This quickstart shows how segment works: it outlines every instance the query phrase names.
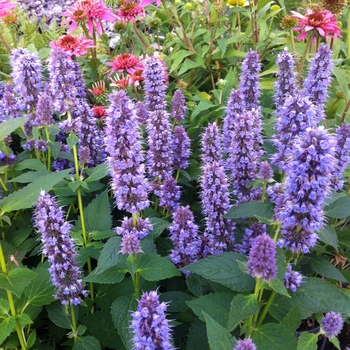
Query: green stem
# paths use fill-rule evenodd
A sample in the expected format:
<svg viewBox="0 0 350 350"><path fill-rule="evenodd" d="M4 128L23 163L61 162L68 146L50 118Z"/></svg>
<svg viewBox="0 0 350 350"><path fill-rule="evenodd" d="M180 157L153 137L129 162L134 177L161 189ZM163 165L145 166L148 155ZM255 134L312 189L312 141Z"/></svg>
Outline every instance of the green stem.
<svg viewBox="0 0 350 350"><path fill-rule="evenodd" d="M46 138L48 143L47 158L47 166L49 172L51 168L51 150L49 144L50 138L49 134L48 127L49 126L45 125L45 130Z"/></svg>
<svg viewBox="0 0 350 350"><path fill-rule="evenodd" d="M180 173L180 169L177 169L176 176L175 178L176 182L178 181Z"/></svg>
<svg viewBox="0 0 350 350"><path fill-rule="evenodd" d="M70 304L71 317L72 323L72 329L74 333L74 343L76 343L77 334L77 330L76 319L75 314L74 305Z"/></svg>
<svg viewBox="0 0 350 350"><path fill-rule="evenodd" d="M306 57L308 51L311 43L312 38L310 34L307 39L306 45L304 51L302 58L301 63L299 67L299 79L301 82L301 76L302 72Z"/></svg>
<svg viewBox="0 0 350 350"><path fill-rule="evenodd" d="M4 46L6 50L7 50L10 55L11 53L11 49L7 42L6 41L6 40L0 31L0 40Z"/></svg>
<svg viewBox="0 0 350 350"><path fill-rule="evenodd" d="M6 193L8 191L7 187L1 176L0 177L0 183Z"/></svg>
<svg viewBox="0 0 350 350"><path fill-rule="evenodd" d="M258 313L255 315L253 315L249 317L247 322L246 329L245 337L247 337L251 335L253 331L252 329L253 319L256 318ZM261 278L257 278L255 286L254 295L256 296L257 300L259 299L259 295L261 284Z"/></svg>
<svg viewBox="0 0 350 350"><path fill-rule="evenodd" d="M266 195L266 192L267 184L268 183L264 182L262 191L262 195L261 202L264 203Z"/></svg>
<svg viewBox="0 0 350 350"><path fill-rule="evenodd" d="M10 307L12 317L16 319L15 327L21 346L22 350L26 350L27 348L26 341L24 336L18 323L16 318L17 316L15 307L13 297L11 292L7 290L7 295ZM4 255L1 242L0 243L0 260L1 270L3 274L7 275L7 269Z"/></svg>
<svg viewBox="0 0 350 350"><path fill-rule="evenodd" d="M140 300L141 296L140 281L140 272L136 270L134 280L135 298L138 300ZM138 255L136 252L134 255L135 256L136 264L138 261Z"/></svg>
<svg viewBox="0 0 350 350"><path fill-rule="evenodd" d="M346 40L347 44L347 57L350 58L350 8L348 8L347 17L347 36Z"/></svg>
<svg viewBox="0 0 350 350"><path fill-rule="evenodd" d="M259 319L257 323L257 328L259 328L264 320L265 317L277 293L275 292L277 291L272 291L272 292L267 303L264 308L262 314L261 314Z"/></svg>
<svg viewBox="0 0 350 350"><path fill-rule="evenodd" d="M15 35L14 30L9 31L11 32L12 41L13 41L14 48L17 48L17 41Z"/></svg>
<svg viewBox="0 0 350 350"><path fill-rule="evenodd" d="M275 234L274 237L274 241L277 242L278 237L280 229L281 229L281 224L278 224L276 228Z"/></svg>
<svg viewBox="0 0 350 350"><path fill-rule="evenodd" d="M144 40L137 27L135 21L133 24L134 30L136 34L137 35L147 51L148 48L148 45L147 44Z"/></svg>

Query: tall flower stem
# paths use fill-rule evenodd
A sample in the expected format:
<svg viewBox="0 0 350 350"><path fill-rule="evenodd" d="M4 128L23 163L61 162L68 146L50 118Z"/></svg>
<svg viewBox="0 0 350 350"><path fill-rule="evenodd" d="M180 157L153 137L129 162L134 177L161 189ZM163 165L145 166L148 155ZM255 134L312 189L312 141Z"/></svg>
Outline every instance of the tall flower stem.
<svg viewBox="0 0 350 350"><path fill-rule="evenodd" d="M250 336L253 332L252 325L253 327L253 320L257 318L258 313L249 317L247 323L245 336L246 338ZM256 295L257 300L259 299L259 295L264 291L262 290L260 290L261 284L261 278L258 278L256 281L254 293L255 297Z"/></svg>
<svg viewBox="0 0 350 350"><path fill-rule="evenodd" d="M16 319L15 327L21 347L22 350L26 350L27 346L25 338L17 321ZM12 294L11 292L7 290L7 295L10 307L12 317L16 318L17 315ZM1 242L0 243L0 258L1 272L6 275L7 275L7 269L4 255Z"/></svg>
<svg viewBox="0 0 350 350"><path fill-rule="evenodd" d="M347 56L349 59L350 55L350 8L348 8L347 15L347 40L346 38L347 46Z"/></svg>
<svg viewBox="0 0 350 350"><path fill-rule="evenodd" d="M77 331L76 318L75 314L74 305L70 304L70 308L72 324L72 328L74 335L74 343L76 343L76 335Z"/></svg>
<svg viewBox="0 0 350 350"><path fill-rule="evenodd" d="M277 293L275 292L277 291L272 291L272 292L267 303L266 304L258 320L256 328L257 327L258 329L261 325L270 307L271 306L274 299Z"/></svg>
<svg viewBox="0 0 350 350"><path fill-rule="evenodd" d="M312 38L309 34L306 44L302 58L301 63L298 70L299 74L299 80L301 80L301 76L305 61L307 53L311 44Z"/></svg>
<svg viewBox="0 0 350 350"><path fill-rule="evenodd" d="M134 280L135 298L138 300L140 300L141 296L140 279L140 272L138 271L135 272ZM136 227L138 217L140 216L138 212L134 214L132 214L133 224L133 226ZM136 265L138 261L138 254L136 253L134 255Z"/></svg>
<svg viewBox="0 0 350 350"><path fill-rule="evenodd" d="M51 151L49 142L50 138L47 124L45 127L45 131L46 137L48 143L47 156L47 168L50 172L51 164Z"/></svg>
<svg viewBox="0 0 350 350"><path fill-rule="evenodd" d="M292 51L293 49L293 54L295 58L295 65L297 69L298 73L299 71L299 64L298 60L295 46L294 33L292 29L289 30L289 32L291 41Z"/></svg>

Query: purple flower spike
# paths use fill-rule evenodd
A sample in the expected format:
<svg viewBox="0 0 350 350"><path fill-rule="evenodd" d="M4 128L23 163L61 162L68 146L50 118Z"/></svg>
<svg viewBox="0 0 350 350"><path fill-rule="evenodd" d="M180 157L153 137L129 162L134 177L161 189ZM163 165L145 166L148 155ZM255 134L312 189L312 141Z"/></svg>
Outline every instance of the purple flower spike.
<svg viewBox="0 0 350 350"><path fill-rule="evenodd" d="M304 252L305 253L309 252L309 248L314 246L318 237L314 232L322 228L324 221L323 207L326 197L330 194L332 173L336 167L335 150L335 138L331 135L322 127L308 128L305 133L295 139L293 149L290 154L291 160L286 170L286 174L283 204L278 217L282 224L282 238L278 244L289 249L294 253Z"/></svg>
<svg viewBox="0 0 350 350"><path fill-rule="evenodd" d="M82 302L81 295L86 297L87 291L83 290L81 274L76 261L76 254L73 241L70 237L70 224L64 220L64 213L53 197L41 190L38 202L34 211L34 225L36 229L41 235L41 240L43 244L43 253L48 259L51 265L49 269L51 276L52 283L56 288L55 298L60 300L63 305L68 304L78 305Z"/></svg>
<svg viewBox="0 0 350 350"><path fill-rule="evenodd" d="M271 167L268 162L267 163L266 161L261 164L260 169L258 175L259 179L264 182L266 183L273 178L273 171Z"/></svg>
<svg viewBox="0 0 350 350"><path fill-rule="evenodd" d="M248 273L253 277L260 278L264 281L268 282L276 277L277 273L276 258L276 246L274 241L268 234L263 234L255 238L253 245L250 251L247 266Z"/></svg>
<svg viewBox="0 0 350 350"><path fill-rule="evenodd" d="M296 292L297 288L299 288L302 282L303 276L298 272L292 270L292 266L289 264L288 264L283 282L286 288L290 289L291 290L294 292Z"/></svg>
<svg viewBox="0 0 350 350"><path fill-rule="evenodd" d="M259 56L258 52L250 49L243 61L242 68L242 72L239 78L239 90L243 93L245 107L248 111L253 109L258 110L259 108L259 100L260 96L259 83L259 74L261 70L261 65Z"/></svg>
<svg viewBox="0 0 350 350"><path fill-rule="evenodd" d="M235 346L233 350L255 350L257 349L255 344L253 342L251 338L247 338L243 340L239 339L237 342L237 345Z"/></svg>
<svg viewBox="0 0 350 350"><path fill-rule="evenodd" d="M218 126L214 123L208 125L202 137L201 143L202 147L202 159L203 163L208 163L217 162L221 164L222 162L221 136L219 130Z"/></svg>
<svg viewBox="0 0 350 350"><path fill-rule="evenodd" d="M21 109L22 109L20 104L17 100L14 93L14 88L12 84L10 83L6 83L4 88L4 92L2 97L0 101L0 120L4 120L13 119L21 116Z"/></svg>
<svg viewBox="0 0 350 350"><path fill-rule="evenodd" d="M140 239L142 239L147 236L152 229L153 227L151 223L148 218L144 219L140 217L138 217L135 224L134 225L133 218L129 218L125 217L124 218L122 222L121 227L116 228L116 231L118 235L134 234L135 235Z"/></svg>
<svg viewBox="0 0 350 350"><path fill-rule="evenodd" d="M140 300L136 311L132 313L132 318L131 327L133 331L133 337L132 341L134 350L143 350L147 349L158 350L173 350L174 348L171 342L171 329L165 313L167 306L165 302L159 303L159 297L156 291L144 292Z"/></svg>
<svg viewBox="0 0 350 350"><path fill-rule="evenodd" d="M183 94L180 90L176 90L174 93L172 101L172 111L171 116L178 122L179 122L185 118L186 108L185 101L186 103L185 98Z"/></svg>
<svg viewBox="0 0 350 350"><path fill-rule="evenodd" d="M174 212L179 206L178 202L181 196L180 186L177 186L177 181L173 178L168 178L162 182L159 188L159 190L155 190L155 194L160 197L159 206L164 208L170 212Z"/></svg>
<svg viewBox="0 0 350 350"><path fill-rule="evenodd" d="M332 312L327 312L321 321L321 329L325 334L328 338L332 338L336 336L340 332L343 327L343 320L340 313Z"/></svg>
<svg viewBox="0 0 350 350"><path fill-rule="evenodd" d="M170 257L172 261L175 265L179 267L183 267L192 263L196 261L201 247L201 242L198 237L198 226L194 222L194 217L192 212L188 206L184 207L179 207L173 215L173 221L169 228L170 234L170 238L174 245L174 248L171 252Z"/></svg>
<svg viewBox="0 0 350 350"><path fill-rule="evenodd" d="M149 206L148 195L148 185L143 164L144 159L141 144L139 140L140 134L137 128L136 117L133 104L124 91L116 91L109 96L111 102L106 119L105 135L105 139L106 150L109 155L107 159L109 166L112 179L112 187L118 209L128 211L133 214L142 210Z"/></svg>
<svg viewBox="0 0 350 350"><path fill-rule="evenodd" d="M50 88L49 84L47 84L45 88L43 93L39 96L37 106L35 119L35 123L37 126L41 126L50 125L54 124L54 120L53 115L54 111L53 102L53 96L51 95Z"/></svg>
<svg viewBox="0 0 350 350"><path fill-rule="evenodd" d="M249 252L254 242L255 238L261 235L266 233L266 225L264 224L258 223L254 223L249 227L251 228L246 228L245 231L243 238L242 243L238 245L236 249L239 253L247 255Z"/></svg>
<svg viewBox="0 0 350 350"><path fill-rule="evenodd" d="M288 96L295 96L296 90L296 75L294 72L294 60L291 54L289 53L286 47L278 56L276 61L277 67L278 65L279 70L277 74L277 82L275 86L276 93L275 96L276 111L278 115L285 101Z"/></svg>
<svg viewBox="0 0 350 350"><path fill-rule="evenodd" d="M322 44L319 48L315 56L311 61L311 67L309 72L303 84L303 87L309 96L311 101L314 103L317 108L318 113L317 116L317 122L320 120L325 118L323 107L328 95L328 88L330 84L331 80L330 76L332 67L331 57L332 51L328 45Z"/></svg>
<svg viewBox="0 0 350 350"><path fill-rule="evenodd" d="M173 154L173 163L174 169L186 169L189 164L189 160L191 152L190 147L190 139L187 134L183 126L175 126L173 133L173 142L172 146Z"/></svg>
<svg viewBox="0 0 350 350"><path fill-rule="evenodd" d="M161 59L154 57L150 57L145 61L144 78L145 103L147 110L150 112L154 111L165 110L166 106L166 102L165 100L166 96L167 82L168 77L167 76L165 63Z"/></svg>
<svg viewBox="0 0 350 350"><path fill-rule="evenodd" d="M140 241L137 235L132 233L128 233L124 235L123 234L122 240L120 245L122 254L127 255L137 254L141 252L141 246Z"/></svg>
<svg viewBox="0 0 350 350"><path fill-rule="evenodd" d="M149 114L146 108L144 103L140 101L138 101L135 105L135 109L138 122L142 125L147 125L149 117Z"/></svg>

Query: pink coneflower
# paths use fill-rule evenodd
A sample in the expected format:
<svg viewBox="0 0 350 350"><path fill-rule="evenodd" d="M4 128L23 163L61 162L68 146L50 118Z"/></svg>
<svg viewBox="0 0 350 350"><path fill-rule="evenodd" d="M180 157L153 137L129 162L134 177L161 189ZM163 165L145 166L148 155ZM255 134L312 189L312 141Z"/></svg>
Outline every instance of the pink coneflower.
<svg viewBox="0 0 350 350"><path fill-rule="evenodd" d="M106 72L107 73L112 74L116 72L123 72L125 71L130 74L134 74L138 71L140 70L142 71L144 67L142 62L134 55L125 53L126 54L121 54L115 57L112 62L109 62L105 64L107 65L113 67Z"/></svg>
<svg viewBox="0 0 350 350"><path fill-rule="evenodd" d="M122 23L125 23L130 21L134 22L136 21L136 17L143 17L144 15L143 6L139 6L141 5L136 1L132 0L124 0L121 4L118 10L117 15Z"/></svg>
<svg viewBox="0 0 350 350"><path fill-rule="evenodd" d="M131 84L135 86L138 87L140 86L140 82L144 80L143 75L143 70L137 70L133 75L132 73L129 77L130 83Z"/></svg>
<svg viewBox="0 0 350 350"><path fill-rule="evenodd" d="M72 31L77 29L79 24L86 23L90 34L92 34L94 27L99 35L103 32L100 20L103 20L112 22L116 20L117 16L112 13L112 9L105 6L104 2L101 0L78 0L67 10L62 14L67 17L67 22L72 22L68 30L68 31Z"/></svg>
<svg viewBox="0 0 350 350"><path fill-rule="evenodd" d="M50 47L54 49L60 49L65 52L69 54L71 56L80 56L85 54L89 51L86 50L89 48L95 47L93 44L93 40L89 40L84 37L67 34L68 35L63 35L57 39L58 40L50 42Z"/></svg>
<svg viewBox="0 0 350 350"><path fill-rule="evenodd" d="M104 81L98 81L92 84L92 89L89 89L89 90L95 97L99 97L103 96L106 92L106 86Z"/></svg>
<svg viewBox="0 0 350 350"><path fill-rule="evenodd" d="M9 10L11 10L16 7L16 3L11 2L2 0L0 0L0 18L6 17L9 13Z"/></svg>
<svg viewBox="0 0 350 350"><path fill-rule="evenodd" d="M94 117L98 119L101 119L107 116L107 112L104 106L93 106L92 108L94 113Z"/></svg>
<svg viewBox="0 0 350 350"><path fill-rule="evenodd" d="M119 78L119 76L118 75L116 80L116 78L110 78L111 82L111 86L114 86L118 88L119 89L124 89L128 87L131 83L129 77L123 78Z"/></svg>
<svg viewBox="0 0 350 350"><path fill-rule="evenodd" d="M161 0L141 0L140 4L139 5L139 6L144 7L150 4L151 3L155 2L157 7L159 7L161 2Z"/></svg>
<svg viewBox="0 0 350 350"><path fill-rule="evenodd" d="M303 15L295 11L290 12L294 15L291 17L297 18L299 21L297 27L292 29L296 31L301 31L301 34L296 38L299 40L307 38L309 32L313 31L313 36L312 40L315 41L317 34L327 39L328 37L333 38L341 37L341 32L339 27L337 23L337 19L333 13L327 10L317 11L319 12L313 12L312 9L308 8L305 15Z"/></svg>

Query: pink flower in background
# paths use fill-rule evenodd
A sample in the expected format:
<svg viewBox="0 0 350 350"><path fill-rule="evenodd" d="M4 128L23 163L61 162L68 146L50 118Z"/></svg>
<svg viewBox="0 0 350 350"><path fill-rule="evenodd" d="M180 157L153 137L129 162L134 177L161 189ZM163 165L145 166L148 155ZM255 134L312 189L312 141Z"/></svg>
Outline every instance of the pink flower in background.
<svg viewBox="0 0 350 350"><path fill-rule="evenodd" d="M50 42L50 47L54 49L60 49L65 52L71 55L72 56L79 56L83 55L87 53L87 49L90 48L95 47L93 44L93 40L89 40L84 37L67 34L60 37L55 41Z"/></svg>
<svg viewBox="0 0 350 350"><path fill-rule="evenodd" d="M313 31L313 42L315 41L317 34L327 39L328 37L333 38L341 37L341 32L336 19L335 15L331 12L327 10L317 11L319 12L313 12L312 9L308 8L305 15L303 15L295 11L290 12L294 15L291 17L297 18L299 21L297 27L292 29L296 31L301 31L301 33L296 40L306 39L309 33L309 32Z"/></svg>
<svg viewBox="0 0 350 350"><path fill-rule="evenodd" d="M2 0L0 0L0 18L6 17L9 13L9 10L11 10L16 7L16 3L11 2Z"/></svg>
<svg viewBox="0 0 350 350"><path fill-rule="evenodd" d="M139 5L139 6L144 7L150 4L151 3L155 2L157 7L159 7L161 2L161 0L141 0L140 4Z"/></svg>
<svg viewBox="0 0 350 350"><path fill-rule="evenodd" d="M92 108L94 113L94 117L98 119L101 119L107 116L107 112L104 106L93 106Z"/></svg>
<svg viewBox="0 0 350 350"><path fill-rule="evenodd" d="M143 7L135 1L133 0L124 0L121 4L118 10L117 14L119 18L120 21L124 23L130 21L134 22L136 21L136 17L143 17L144 15Z"/></svg>
<svg viewBox="0 0 350 350"><path fill-rule="evenodd" d="M110 72L109 76L115 72L123 72L125 71L130 74L134 74L139 70L143 70L144 67L142 62L134 55L125 53L126 54L121 54L115 57L112 62L110 62L106 63L106 65L113 67L106 72L106 73Z"/></svg>
<svg viewBox="0 0 350 350"><path fill-rule="evenodd" d="M68 30L68 31L77 30L79 23L87 23L88 30L92 35L94 27L95 27L98 34L102 34L103 31L100 20L103 20L112 22L116 20L117 16L112 13L112 9L106 7L102 0L78 0L67 10L62 14L67 17L67 22L72 22Z"/></svg>

